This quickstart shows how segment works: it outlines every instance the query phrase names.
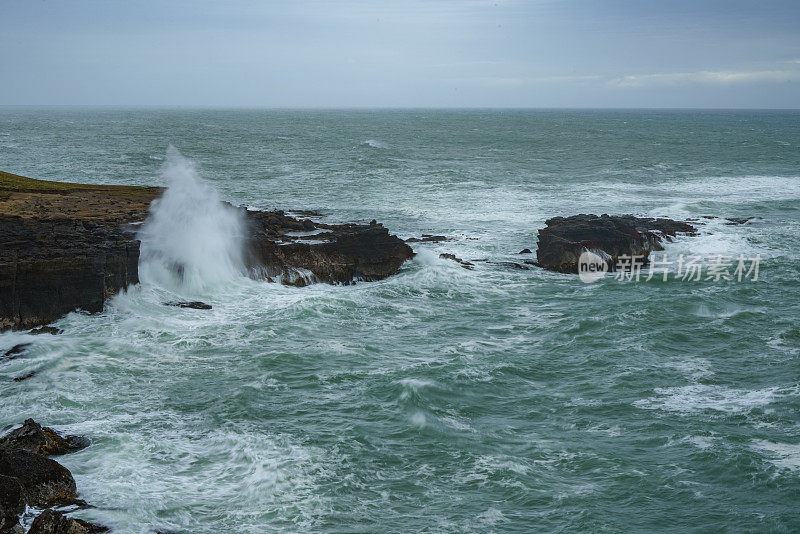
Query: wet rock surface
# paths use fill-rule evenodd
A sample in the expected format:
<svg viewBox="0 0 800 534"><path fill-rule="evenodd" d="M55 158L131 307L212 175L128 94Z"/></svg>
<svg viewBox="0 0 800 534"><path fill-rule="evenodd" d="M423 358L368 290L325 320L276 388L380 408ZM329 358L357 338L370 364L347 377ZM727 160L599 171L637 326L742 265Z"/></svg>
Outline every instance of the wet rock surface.
<svg viewBox="0 0 800 534"><path fill-rule="evenodd" d="M522 264L516 262L502 261L498 261L496 262L486 262L491 264L496 265L507 268L518 270L528 270L529 268Z"/></svg>
<svg viewBox="0 0 800 534"><path fill-rule="evenodd" d="M288 213L292 213L292 216L301 217L315 217L319 218L324 216L323 214L314 210L296 209L298 210L288 210Z"/></svg>
<svg viewBox="0 0 800 534"><path fill-rule="evenodd" d="M34 519L28 534L92 534L96 533L107 532L109 529L105 527L92 524L85 521L67 516L63 513L51 510L46 510Z"/></svg>
<svg viewBox="0 0 800 534"><path fill-rule="evenodd" d="M91 442L86 438L81 436L69 435L63 437L51 428L42 426L32 419L27 419L20 427L13 430L0 439L0 448L15 450L23 450L27 452L35 453L45 456L65 454L78 451L89 446Z"/></svg>
<svg viewBox="0 0 800 534"><path fill-rule="evenodd" d="M696 235L696 228L689 223L663 218L644 218L627 215L618 216L582 214L569 217L555 217L546 221L546 227L538 231L537 264L545 269L565 273L577 273L579 256L586 250L592 251L607 261L612 268L616 264L618 257L623 255L640 256L645 263L651 251L663 250L663 241L669 241L679 235Z"/></svg>
<svg viewBox="0 0 800 534"><path fill-rule="evenodd" d="M17 480L22 490L22 494L25 501L29 506L42 507L71 503L77 496L75 482L69 470L52 460L41 455L23 450L0 449L0 474Z"/></svg>

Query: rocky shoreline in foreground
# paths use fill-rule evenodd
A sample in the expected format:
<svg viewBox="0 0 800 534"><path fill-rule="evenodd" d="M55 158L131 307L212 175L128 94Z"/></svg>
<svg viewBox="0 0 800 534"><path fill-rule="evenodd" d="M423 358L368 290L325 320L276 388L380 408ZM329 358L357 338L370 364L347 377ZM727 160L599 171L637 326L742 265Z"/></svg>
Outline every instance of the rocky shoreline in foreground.
<svg viewBox="0 0 800 534"><path fill-rule="evenodd" d="M22 425L11 430L0 439L0 534L22 534L25 530L22 524L23 518L29 522L28 534L94 534L108 531L107 527L92 524L64 514L92 506L78 498L76 483L70 471L50 457L76 452L89 446L90 442L87 438L79 436L61 436L50 427L43 427L32 419L27 419ZM32 508L43 510L31 520L27 511Z"/></svg>
<svg viewBox="0 0 800 534"><path fill-rule="evenodd" d="M37 180L0 171L0 326L0 330L31 328L49 323L76 309L92 312L102 311L105 299L139 281L138 267L140 246L136 231L148 216L151 202L164 191L158 187L104 186ZM302 286L316 282L347 284L362 280L367 281L379 280L394 274L414 253L408 245L374 220L369 224L328 224L311 219L311 212L299 212L296 218L281 211L253 211L239 207L246 222L245 259L247 268L255 276L289 285Z"/></svg>

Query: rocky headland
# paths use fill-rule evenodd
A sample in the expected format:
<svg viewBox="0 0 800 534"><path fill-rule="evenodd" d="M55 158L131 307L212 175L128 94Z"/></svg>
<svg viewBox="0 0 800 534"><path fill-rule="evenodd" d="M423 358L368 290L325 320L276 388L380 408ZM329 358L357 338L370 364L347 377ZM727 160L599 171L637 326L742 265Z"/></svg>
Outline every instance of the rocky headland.
<svg viewBox="0 0 800 534"><path fill-rule="evenodd" d="M151 202L162 194L163 189L154 187L93 185L37 180L0 171L0 329L27 329L48 323L73 310L101 312L105 299L139 281L138 269L140 244L136 231L148 216ZM369 224L328 224L307 218L292 217L281 211L254 211L240 208L247 224L246 251L247 266L254 276L295 286L318 282L349 284L358 280L370 281L383 279L397 272L402 263L414 256L411 248L374 220Z"/></svg>

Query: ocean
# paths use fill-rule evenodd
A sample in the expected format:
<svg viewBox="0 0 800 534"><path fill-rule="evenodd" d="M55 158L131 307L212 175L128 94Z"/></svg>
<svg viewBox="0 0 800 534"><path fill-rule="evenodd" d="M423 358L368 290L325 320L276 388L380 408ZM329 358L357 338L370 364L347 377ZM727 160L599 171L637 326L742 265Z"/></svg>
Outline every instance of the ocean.
<svg viewBox="0 0 800 534"><path fill-rule="evenodd" d="M19 342L34 342L24 357L0 365L1 427L31 417L58 430L91 437L92 447L57 459L73 472L81 496L96 507L77 514L121 533L404 532L627 532L748 531L793 532L800 530L800 267L800 111L490 110L229 110L0 107L0 169L34 178L95 183L163 185L166 149L176 146L220 198L256 209L316 209L327 223L377 220L402 238L444 234L450 241L412 244L417 256L387 280L344 286L318 284L299 289L237 276L215 277L184 291L147 280L110 300L101 314L72 313L55 323L65 334L33 337L21 332L0 333L0 352ZM699 235L668 243L664 254L761 258L758 280L618 280L611 275L588 285L574 275L508 267L500 262L523 263L547 218L583 213L701 218ZM165 298L198 299L214 305L210 311L164 307ZM477 261L472 271L439 256L442 252ZM758 217L742 225L726 224L729 217ZM38 374L19 383L11 379L33 371Z"/></svg>

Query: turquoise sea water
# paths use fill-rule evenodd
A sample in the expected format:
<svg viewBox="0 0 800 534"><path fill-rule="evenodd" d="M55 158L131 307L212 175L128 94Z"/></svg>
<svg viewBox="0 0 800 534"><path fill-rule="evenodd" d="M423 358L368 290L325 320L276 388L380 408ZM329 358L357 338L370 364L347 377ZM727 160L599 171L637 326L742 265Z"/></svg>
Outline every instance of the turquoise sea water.
<svg viewBox="0 0 800 534"><path fill-rule="evenodd" d="M299 289L238 278L183 295L214 304L210 312L161 306L177 290L145 283L111 300L101 315L72 314L59 321L61 337L0 333L0 351L24 340L35 343L26 356L0 366L0 425L16 423L27 417L93 439L90 449L58 459L73 472L83 497L98 507L79 514L123 532L422 532L800 531L800 289L797 246L800 233L800 112L735 111L272 111L32 109L4 108L0 110L0 169L37 178L97 183L161 184L160 170L169 143L180 149L228 201L256 208L316 209L329 221L380 221L403 238L429 233L454 238L440 244L413 244L419 255L390 280L346 286L317 285ZM762 256L758 282L604 281L584 285L576 276L478 263L472 272L437 256L444 251L468 260L521 261L518 250L536 247L536 233L548 217L580 213L762 218L741 227L710 219L696 236L667 245L667 254ZM10 380L35 369L37 376L18 383Z"/></svg>

